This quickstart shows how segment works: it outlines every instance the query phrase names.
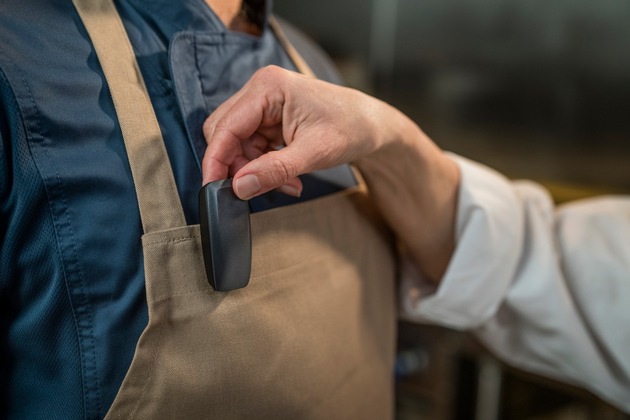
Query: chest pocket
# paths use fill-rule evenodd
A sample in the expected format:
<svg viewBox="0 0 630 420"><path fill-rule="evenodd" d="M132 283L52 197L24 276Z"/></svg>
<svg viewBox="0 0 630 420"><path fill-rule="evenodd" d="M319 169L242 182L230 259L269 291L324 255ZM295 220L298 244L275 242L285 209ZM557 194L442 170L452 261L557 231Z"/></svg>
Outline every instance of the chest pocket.
<svg viewBox="0 0 630 420"><path fill-rule="evenodd" d="M198 225L186 226L163 143L130 46L111 0L74 0L89 33L107 79L122 128L137 193L144 233L142 238L149 317L149 322L140 339L131 365L107 418L300 418L327 419L366 418L383 419L392 417L392 373L395 328L393 252L389 235L371 209L368 194L363 184L309 201L252 214L252 271L248 287L225 293L212 290L205 276Z"/></svg>
<svg viewBox="0 0 630 420"><path fill-rule="evenodd" d="M267 65L275 65L293 70L293 63L277 42L272 31L266 30L259 38L247 35L227 32L212 32L186 31L177 33L171 41L169 48L169 64L177 98L189 138L192 142L198 158L202 157L206 147L202 132L202 125L206 117L247 82L256 70Z"/></svg>

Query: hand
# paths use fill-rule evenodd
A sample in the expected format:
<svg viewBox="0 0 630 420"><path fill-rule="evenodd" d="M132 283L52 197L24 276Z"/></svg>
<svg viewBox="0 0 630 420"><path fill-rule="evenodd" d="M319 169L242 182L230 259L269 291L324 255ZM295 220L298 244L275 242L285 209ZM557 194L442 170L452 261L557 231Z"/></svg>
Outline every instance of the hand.
<svg viewBox="0 0 630 420"><path fill-rule="evenodd" d="M450 159L404 114L383 102L355 90L336 86L272 66L259 70L242 89L218 108L204 123L203 130L208 145L202 165L204 183L232 176L237 197L247 199L276 188L290 195L299 196L303 187L297 175L354 161L362 172L373 200L379 208L384 218L405 245L427 278L439 281L447 266L454 248L454 231L456 200L459 183L459 171L456 164Z"/></svg>
<svg viewBox="0 0 630 420"><path fill-rule="evenodd" d="M290 195L299 196L302 190L302 185L297 175L354 161L373 152L394 137L391 132L396 118L402 116L397 110L382 102L358 91L333 85L276 67L270 66L258 71L242 89L219 107L204 123L203 130L208 146L202 163L204 183L233 176L235 193L242 199L247 199L276 188Z"/></svg>

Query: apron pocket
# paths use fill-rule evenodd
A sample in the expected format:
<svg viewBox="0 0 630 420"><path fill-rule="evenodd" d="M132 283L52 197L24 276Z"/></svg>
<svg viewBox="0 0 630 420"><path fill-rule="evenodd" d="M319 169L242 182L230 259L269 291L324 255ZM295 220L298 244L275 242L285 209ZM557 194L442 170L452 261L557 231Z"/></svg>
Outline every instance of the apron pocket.
<svg viewBox="0 0 630 420"><path fill-rule="evenodd" d="M144 235L143 240L149 312L149 323L139 341L132 365L108 416L124 418L389 418L392 414L392 373L395 331L394 265L389 235L366 209L364 192L358 188L299 204L252 215L252 276L246 288L228 292L214 292L205 278L198 226L190 226Z"/></svg>

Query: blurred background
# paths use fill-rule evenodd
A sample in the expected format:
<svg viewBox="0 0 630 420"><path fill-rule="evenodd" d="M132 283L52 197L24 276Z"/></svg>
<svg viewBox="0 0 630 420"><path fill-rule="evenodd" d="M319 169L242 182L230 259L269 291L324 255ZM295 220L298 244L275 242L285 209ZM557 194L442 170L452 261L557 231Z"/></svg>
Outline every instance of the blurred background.
<svg viewBox="0 0 630 420"><path fill-rule="evenodd" d="M412 117L439 146L492 166L510 177L534 179L548 187L558 202L605 193L630 193L630 2L622 0L324 0L316 1L274 0L274 11L302 29L333 57L348 84L388 101ZM582 391L503 366L467 335L443 329L401 322L397 390L398 419L622 419L629 418Z"/></svg>
<svg viewBox="0 0 630 420"><path fill-rule="evenodd" d="M316 1L274 0L274 11L299 27L319 43L336 61L348 84L386 100L407 113L442 147L490 165L515 178L525 177L543 182L553 190L559 200L600 192L630 191L630 13L630 1L616 0L324 0Z"/></svg>

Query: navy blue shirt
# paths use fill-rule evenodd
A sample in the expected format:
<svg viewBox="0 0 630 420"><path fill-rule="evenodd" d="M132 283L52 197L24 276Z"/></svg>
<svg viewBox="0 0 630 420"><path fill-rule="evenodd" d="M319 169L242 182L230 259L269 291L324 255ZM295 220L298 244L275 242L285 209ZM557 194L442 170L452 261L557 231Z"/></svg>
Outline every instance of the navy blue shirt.
<svg viewBox="0 0 630 420"><path fill-rule="evenodd" d="M136 343L147 322L139 213L130 169L108 88L87 34L70 0L4 0L0 5L0 385L0 418L100 418L106 414L130 365ZM135 51L158 118L188 224L197 224L197 195L201 180L200 162L205 146L199 124L212 109L239 88L255 69L271 63L291 68L291 62L268 29L261 38L229 33L203 0L159 1L121 0L116 3ZM195 95L190 86L200 86L199 100L191 105L184 99ZM189 60L174 60L177 54Z"/></svg>

